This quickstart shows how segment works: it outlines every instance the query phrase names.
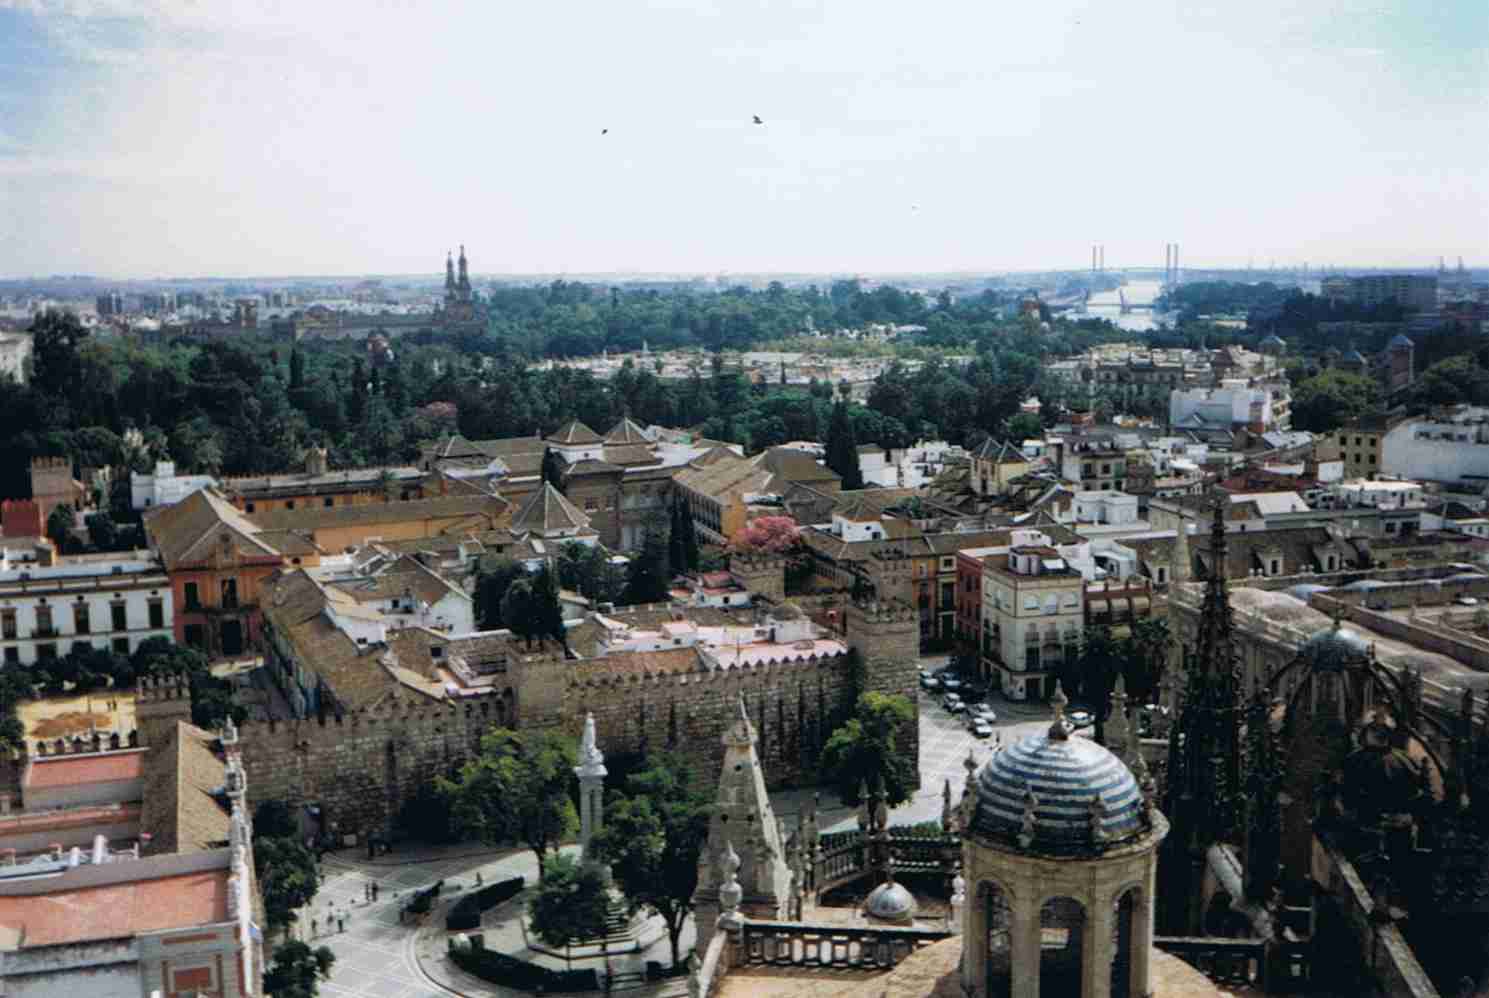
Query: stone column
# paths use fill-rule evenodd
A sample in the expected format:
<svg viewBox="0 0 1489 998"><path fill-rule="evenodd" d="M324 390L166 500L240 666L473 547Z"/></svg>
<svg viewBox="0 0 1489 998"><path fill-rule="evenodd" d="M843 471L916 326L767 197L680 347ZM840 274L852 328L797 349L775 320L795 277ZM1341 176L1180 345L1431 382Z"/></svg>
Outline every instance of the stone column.
<svg viewBox="0 0 1489 998"><path fill-rule="evenodd" d="M595 723L592 713L587 713L585 720L579 755L579 764L574 769L580 788L581 828L580 832L581 860L582 865L601 865L593 844L593 837L603 830L603 781L608 772L604 764L604 756L597 746Z"/></svg>
<svg viewBox="0 0 1489 998"><path fill-rule="evenodd" d="M1132 950L1130 954L1131 978L1130 994L1135 998L1151 998L1152 993L1151 970L1151 958L1154 936L1156 876L1156 863L1150 863L1145 873L1143 885L1132 921Z"/></svg>
<svg viewBox="0 0 1489 998"><path fill-rule="evenodd" d="M1041 934L1038 898L1031 883L1018 897L1011 899L1011 927L1010 934L1012 973L1011 998L1040 998L1040 974Z"/></svg>
<svg viewBox="0 0 1489 998"><path fill-rule="evenodd" d="M970 996L986 996L987 970L988 896L983 882L975 889L971 903L965 904L962 910L962 935L963 939L962 982L964 994Z"/></svg>
<svg viewBox="0 0 1489 998"><path fill-rule="evenodd" d="M1114 914L1112 899L1104 894L1096 894L1086 899L1088 903L1084 929L1082 960L1082 998L1110 998L1111 965L1115 955L1113 951Z"/></svg>

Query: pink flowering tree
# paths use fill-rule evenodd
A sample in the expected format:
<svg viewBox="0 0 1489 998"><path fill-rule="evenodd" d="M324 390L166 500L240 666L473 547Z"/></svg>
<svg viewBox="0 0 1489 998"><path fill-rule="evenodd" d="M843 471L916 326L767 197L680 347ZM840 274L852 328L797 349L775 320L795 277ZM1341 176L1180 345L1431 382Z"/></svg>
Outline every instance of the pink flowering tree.
<svg viewBox="0 0 1489 998"><path fill-rule="evenodd" d="M801 528L792 517L783 515L760 517L752 520L732 536L730 545L732 550L744 553L783 553L795 548Z"/></svg>

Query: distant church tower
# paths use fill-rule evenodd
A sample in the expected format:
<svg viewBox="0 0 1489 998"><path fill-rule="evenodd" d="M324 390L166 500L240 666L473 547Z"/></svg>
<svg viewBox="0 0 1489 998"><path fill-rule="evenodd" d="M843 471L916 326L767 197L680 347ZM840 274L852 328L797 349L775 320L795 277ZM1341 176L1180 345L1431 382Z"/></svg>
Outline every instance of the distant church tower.
<svg viewBox="0 0 1489 998"><path fill-rule="evenodd" d="M447 253L443 306L437 312L437 318L443 326L451 326L477 323L479 319L471 286L465 249L462 243L458 259L458 277L456 262L451 254Z"/></svg>

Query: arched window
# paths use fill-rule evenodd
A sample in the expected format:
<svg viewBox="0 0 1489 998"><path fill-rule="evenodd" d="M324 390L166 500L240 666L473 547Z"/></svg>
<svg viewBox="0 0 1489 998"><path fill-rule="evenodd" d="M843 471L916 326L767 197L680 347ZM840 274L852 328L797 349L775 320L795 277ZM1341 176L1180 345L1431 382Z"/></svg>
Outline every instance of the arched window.
<svg viewBox="0 0 1489 998"><path fill-rule="evenodd" d="M985 881L979 886L978 901L983 907L986 929L986 977L988 998L1012 998L1012 941L1011 934L1012 920L1009 896L993 882Z"/></svg>
<svg viewBox="0 0 1489 998"><path fill-rule="evenodd" d="M1045 902L1040 911L1040 995L1079 995L1083 993L1083 961L1086 914L1081 902L1069 897L1055 897Z"/></svg>

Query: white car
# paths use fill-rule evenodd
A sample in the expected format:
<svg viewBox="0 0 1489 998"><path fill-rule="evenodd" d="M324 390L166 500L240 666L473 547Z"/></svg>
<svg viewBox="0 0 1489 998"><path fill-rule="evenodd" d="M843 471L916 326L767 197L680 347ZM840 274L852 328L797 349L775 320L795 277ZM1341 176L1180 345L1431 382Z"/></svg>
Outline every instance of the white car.
<svg viewBox="0 0 1489 998"><path fill-rule="evenodd" d="M996 721L996 714L994 710L985 703L979 703L973 705L968 708L970 714L987 723L991 724Z"/></svg>
<svg viewBox="0 0 1489 998"><path fill-rule="evenodd" d="M965 710L966 706L958 695L954 693L949 693L942 699L943 707L948 711L954 714L959 713Z"/></svg>
<svg viewBox="0 0 1489 998"><path fill-rule="evenodd" d="M1458 605L1465 606L1476 606L1480 603L1477 598L1469 596L1460 596L1455 598L1454 602Z"/></svg>
<svg viewBox="0 0 1489 998"><path fill-rule="evenodd" d="M986 720L979 718L972 724L970 729L974 736L980 739L990 738L994 729Z"/></svg>

